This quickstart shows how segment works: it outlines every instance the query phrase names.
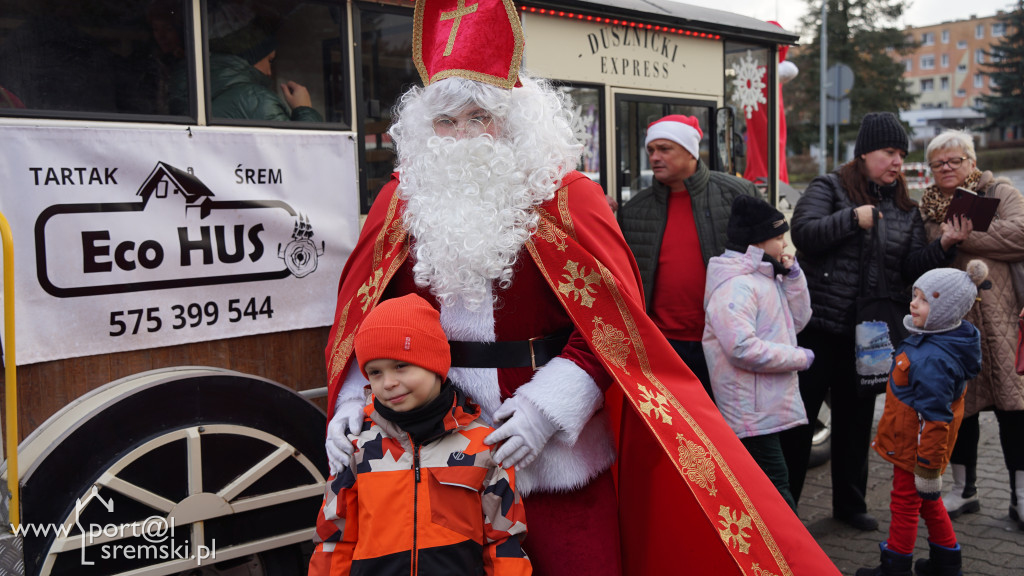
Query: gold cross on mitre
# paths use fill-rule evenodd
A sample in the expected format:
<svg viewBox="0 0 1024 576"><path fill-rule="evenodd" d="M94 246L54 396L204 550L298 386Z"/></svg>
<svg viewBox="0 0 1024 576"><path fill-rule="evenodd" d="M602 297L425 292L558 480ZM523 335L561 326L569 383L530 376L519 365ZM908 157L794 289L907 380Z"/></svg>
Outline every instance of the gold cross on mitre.
<svg viewBox="0 0 1024 576"><path fill-rule="evenodd" d="M458 0L457 9L446 12L441 12L440 21L450 20L454 20L443 56L450 56L454 47L455 40L461 21L462 17L477 12L478 4L475 4L469 7L465 6L465 0Z"/></svg>

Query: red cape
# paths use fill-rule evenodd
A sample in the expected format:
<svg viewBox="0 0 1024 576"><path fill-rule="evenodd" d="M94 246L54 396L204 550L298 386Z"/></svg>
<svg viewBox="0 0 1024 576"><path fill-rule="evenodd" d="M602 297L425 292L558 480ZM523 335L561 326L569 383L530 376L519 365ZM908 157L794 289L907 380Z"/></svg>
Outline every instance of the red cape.
<svg viewBox="0 0 1024 576"><path fill-rule="evenodd" d="M634 261L597 185L579 186L583 174L568 174L555 198L539 206L540 227L525 247L579 330L617 384L608 391L609 413L623 403L619 456L619 503L625 573L650 575L674 573L763 576L840 574L718 413L699 383L644 312L642 294ZM326 352L329 380L329 399L335 398L352 357L352 338L363 316L377 301L409 252L408 236L401 223L402 204L395 193L396 179L383 189L370 211L356 247L342 274L335 320ZM568 183L577 182L570 195Z"/></svg>

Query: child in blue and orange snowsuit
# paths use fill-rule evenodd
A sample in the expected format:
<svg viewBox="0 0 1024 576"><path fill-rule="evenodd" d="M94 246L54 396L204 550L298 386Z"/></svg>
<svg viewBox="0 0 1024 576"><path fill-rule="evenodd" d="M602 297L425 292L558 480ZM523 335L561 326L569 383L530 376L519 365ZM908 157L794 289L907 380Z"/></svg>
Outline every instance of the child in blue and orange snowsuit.
<svg viewBox="0 0 1024 576"><path fill-rule="evenodd" d="M878 568L857 570L857 576L910 576L913 550L917 536L919 517L924 519L928 530L929 558L917 561L917 575L960 575L961 551L948 514L941 500L941 476L948 463L963 416L966 382L979 374L981 362L980 335L976 327L962 319L975 303L978 285L987 277L987 268L983 262L975 260L969 263L966 272L950 268L934 269L922 275L913 286L914 296L903 324L912 334L897 348L888 384L884 410L872 447L895 467L890 506L891 520L888 540L881 543L881 564Z"/></svg>

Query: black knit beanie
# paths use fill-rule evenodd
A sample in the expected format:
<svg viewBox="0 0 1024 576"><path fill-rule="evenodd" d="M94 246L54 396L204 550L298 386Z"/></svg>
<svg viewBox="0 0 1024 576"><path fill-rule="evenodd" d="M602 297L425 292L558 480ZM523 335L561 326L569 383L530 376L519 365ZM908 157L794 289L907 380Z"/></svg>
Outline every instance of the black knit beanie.
<svg viewBox="0 0 1024 576"><path fill-rule="evenodd" d="M243 58L251 65L255 65L277 49L277 42L275 36L265 30L254 21L226 35L216 38L210 38L209 45L212 52L232 54Z"/></svg>
<svg viewBox="0 0 1024 576"><path fill-rule="evenodd" d="M783 213L761 199L753 196L739 195L732 201L731 212L727 227L727 248L739 251L746 251L747 246L768 240L783 234L790 229Z"/></svg>
<svg viewBox="0 0 1024 576"><path fill-rule="evenodd" d="M880 112L876 113L869 113L863 117L856 142L854 153L855 157L885 148L895 148L907 152L909 148L909 139L903 127L895 115L890 112Z"/></svg>

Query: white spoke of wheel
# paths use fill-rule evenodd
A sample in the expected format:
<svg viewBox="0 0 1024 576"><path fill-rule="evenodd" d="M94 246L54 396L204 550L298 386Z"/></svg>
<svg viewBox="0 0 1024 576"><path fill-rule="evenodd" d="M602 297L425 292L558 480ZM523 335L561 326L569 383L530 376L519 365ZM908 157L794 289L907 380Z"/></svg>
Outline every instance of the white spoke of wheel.
<svg viewBox="0 0 1024 576"><path fill-rule="evenodd" d="M187 445L188 489L190 495L195 494L203 493L202 472L202 455L200 433L199 428L188 428Z"/></svg>
<svg viewBox="0 0 1024 576"><path fill-rule="evenodd" d="M145 505L156 510L166 513L170 512L175 503L154 493L108 473L104 473L97 482L98 485L106 487Z"/></svg>
<svg viewBox="0 0 1024 576"><path fill-rule="evenodd" d="M279 464L292 456L297 451L291 446L286 444L279 447L272 453L255 465L247 470L217 493L229 503L239 494L268 473Z"/></svg>
<svg viewBox="0 0 1024 576"><path fill-rule="evenodd" d="M322 496L324 489L324 483L319 483L298 487L280 491L273 493L246 498L232 502L231 507L235 513L239 513L259 509L265 507L298 500L309 497Z"/></svg>

